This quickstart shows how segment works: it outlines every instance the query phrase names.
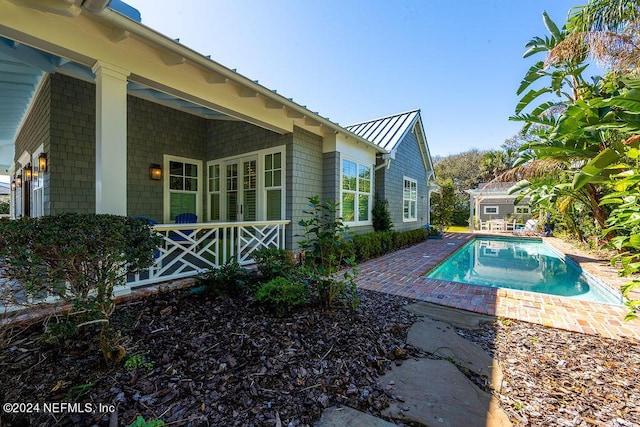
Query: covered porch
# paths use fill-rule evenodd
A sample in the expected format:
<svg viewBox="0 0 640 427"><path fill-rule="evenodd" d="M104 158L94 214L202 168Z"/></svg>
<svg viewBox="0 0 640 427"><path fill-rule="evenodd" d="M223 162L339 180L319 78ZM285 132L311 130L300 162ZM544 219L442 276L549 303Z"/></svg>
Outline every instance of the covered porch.
<svg viewBox="0 0 640 427"><path fill-rule="evenodd" d="M164 238L152 268L129 279L128 287L191 276L235 258L242 266L251 263L251 252L261 248L295 249L299 228L295 218L306 206L309 195L331 196L325 191L337 188L335 182L324 182L336 175L326 173L327 167L338 169L336 150L341 144L364 148L372 159L380 148L286 97L141 24L138 11L116 0L102 2L102 7L87 9L81 1L36 2L24 0L0 0L0 74L3 78L0 95L11 102L2 105L0 121L0 166L11 178L11 217L38 216L69 212L103 213L153 218L158 224L153 226ZM195 222L177 225L175 218L182 213L195 214Z"/></svg>

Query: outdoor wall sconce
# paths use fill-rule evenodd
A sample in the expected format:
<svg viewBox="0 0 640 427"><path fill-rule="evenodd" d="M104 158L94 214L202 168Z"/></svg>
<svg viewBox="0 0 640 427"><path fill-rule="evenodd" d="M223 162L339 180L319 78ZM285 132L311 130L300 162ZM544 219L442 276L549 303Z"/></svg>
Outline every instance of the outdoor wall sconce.
<svg viewBox="0 0 640 427"><path fill-rule="evenodd" d="M22 175L17 175L15 180L16 186L17 187L21 187L22 185Z"/></svg>
<svg viewBox="0 0 640 427"><path fill-rule="evenodd" d="M45 153L41 153L38 158L38 167L39 171L44 172L48 171L47 170L48 165L47 156Z"/></svg>
<svg viewBox="0 0 640 427"><path fill-rule="evenodd" d="M151 180L160 180L162 177L162 169L160 165L156 164L151 164L149 170L149 175Z"/></svg>
<svg viewBox="0 0 640 427"><path fill-rule="evenodd" d="M16 190L16 183L15 179L11 181L11 190L14 191Z"/></svg>
<svg viewBox="0 0 640 427"><path fill-rule="evenodd" d="M31 181L32 180L33 172L32 167L29 165L24 168L24 176L25 182Z"/></svg>

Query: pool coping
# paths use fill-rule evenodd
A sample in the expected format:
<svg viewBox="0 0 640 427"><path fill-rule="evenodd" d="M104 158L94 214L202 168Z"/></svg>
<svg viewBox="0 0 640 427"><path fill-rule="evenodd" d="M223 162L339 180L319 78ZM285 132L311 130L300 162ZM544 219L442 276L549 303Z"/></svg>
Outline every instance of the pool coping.
<svg viewBox="0 0 640 427"><path fill-rule="evenodd" d="M485 234L457 233L445 233L442 240L428 240L415 246L360 263L357 283L360 288L387 293L502 318L508 318L576 332L616 339L625 338L640 340L640 321L624 322L628 307L585 301L575 299L502 288L494 288L426 278L424 275L452 253L474 237ZM544 238L543 240L570 258L586 271L614 289L627 280L617 276L617 271L605 261L582 252L557 238Z"/></svg>

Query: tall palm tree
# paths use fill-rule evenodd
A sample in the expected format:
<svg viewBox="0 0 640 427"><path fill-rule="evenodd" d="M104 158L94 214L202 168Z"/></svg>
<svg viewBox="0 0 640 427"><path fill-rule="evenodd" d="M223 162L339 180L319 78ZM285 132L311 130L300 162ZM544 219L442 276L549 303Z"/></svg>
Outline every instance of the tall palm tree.
<svg viewBox="0 0 640 427"><path fill-rule="evenodd" d="M535 138L522 146L519 157L513 165L520 168L514 172L525 176L533 171L537 174L542 170L548 175L555 177L555 183L551 188L548 180L537 177L531 180L524 181L521 188L528 185L528 191L539 192L541 199L548 200L562 194L566 194L571 188L572 177L579 171L580 165L587 163L599 154L604 147L602 133L589 130L580 114L586 113L589 118L598 116L597 109L590 108L587 103L597 91L594 84L587 83L583 76L586 66L586 50L554 62L540 61L529 69L517 93L521 93L533 83L545 77L546 86L538 90L531 89L520 101L516 107L516 115L510 119L525 122L524 131L529 126L536 125ZM566 25L559 29L545 12L542 18L552 37L536 37L526 45L525 57L538 53L549 54L566 40L569 35ZM606 219L606 212L600 204L601 193L599 187L588 182L573 195L584 200L589 207L599 226L604 227ZM528 113L521 112L532 102L544 93L556 94L556 99L541 103Z"/></svg>
<svg viewBox="0 0 640 427"><path fill-rule="evenodd" d="M536 123L545 126L553 126L555 122L554 118L563 111L566 105L574 103L580 96L583 89L587 84L583 76L583 72L589 64L585 64L586 55L579 56L577 55L548 64L543 60L538 61L528 70L517 91L517 95L521 95L527 90L518 103L515 110L515 115L509 119L524 122L523 134L527 131L531 125ZM545 26L550 34L543 37L534 37L525 46L526 50L522 57L527 58L536 54L543 53L546 57L570 35L565 26L560 29L544 10L542 15ZM541 103L528 113L523 113L534 101L547 94L555 95L556 99ZM550 82L539 89L531 88L533 84L542 79Z"/></svg>
<svg viewBox="0 0 640 427"><path fill-rule="evenodd" d="M636 74L640 73L640 0L590 0L586 5L577 7L572 10L566 27L569 34L564 40L549 51L546 63L551 64L568 60L573 57L589 52L602 66L615 72L631 73Z"/></svg>

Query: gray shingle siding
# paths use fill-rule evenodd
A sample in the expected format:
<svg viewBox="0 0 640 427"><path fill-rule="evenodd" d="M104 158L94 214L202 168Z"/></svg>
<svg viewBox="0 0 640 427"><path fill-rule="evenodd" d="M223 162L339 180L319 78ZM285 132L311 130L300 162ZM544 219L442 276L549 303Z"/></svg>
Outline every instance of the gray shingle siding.
<svg viewBox="0 0 640 427"><path fill-rule="evenodd" d="M340 161L341 159L340 152L333 152L323 153L323 179L324 187L322 197L325 200L340 201L340 185L339 187L341 169L340 168Z"/></svg>
<svg viewBox="0 0 640 427"><path fill-rule="evenodd" d="M147 216L161 222L163 218L163 181L154 181L149 178L149 168L152 163L163 165L163 154L205 161L207 134L207 120L199 117L138 98L129 95L127 105L127 179L129 184L127 190L127 211L129 215ZM206 198L203 190L203 207Z"/></svg>
<svg viewBox="0 0 640 427"><path fill-rule="evenodd" d="M391 162L389 169L382 168L376 174L376 190L388 201L394 230L403 231L418 228L424 225L428 218L427 214L428 204L427 174L418 140L414 132L409 131L398 145L395 157ZM403 188L405 176L417 180L417 221L403 222Z"/></svg>
<svg viewBox="0 0 640 427"><path fill-rule="evenodd" d="M25 150L31 154L42 144L44 145L44 153L50 153L50 134L51 130L50 121L51 99L50 89L51 83L50 77L46 76L43 82L39 92L31 107L29 114L26 118L16 138L15 153L15 160L17 160ZM49 173L44 175L45 185L45 191L43 196L44 202L44 213L48 214L50 210ZM21 203L22 199L18 195L18 191L16 203Z"/></svg>
<svg viewBox="0 0 640 427"><path fill-rule="evenodd" d="M301 128L294 127L293 138L287 145L287 183L286 218L292 218L292 222L287 231L287 248L298 251L298 243L304 230L297 223L302 215L302 211L308 209L308 197L317 195L322 197L324 193L323 178L323 165L322 138Z"/></svg>
<svg viewBox="0 0 640 427"><path fill-rule="evenodd" d="M219 159L283 145L292 139L291 134L282 135L259 127L248 123L232 121L214 121L209 121L207 130L208 138L206 155L209 160Z"/></svg>
<svg viewBox="0 0 640 427"><path fill-rule="evenodd" d="M96 100L94 84L79 80L60 74L51 74L50 79L50 150L45 149L49 154L49 181L48 186L50 194L49 214L58 214L66 212L90 213L95 212L95 111ZM47 210L45 202L45 214Z"/></svg>

